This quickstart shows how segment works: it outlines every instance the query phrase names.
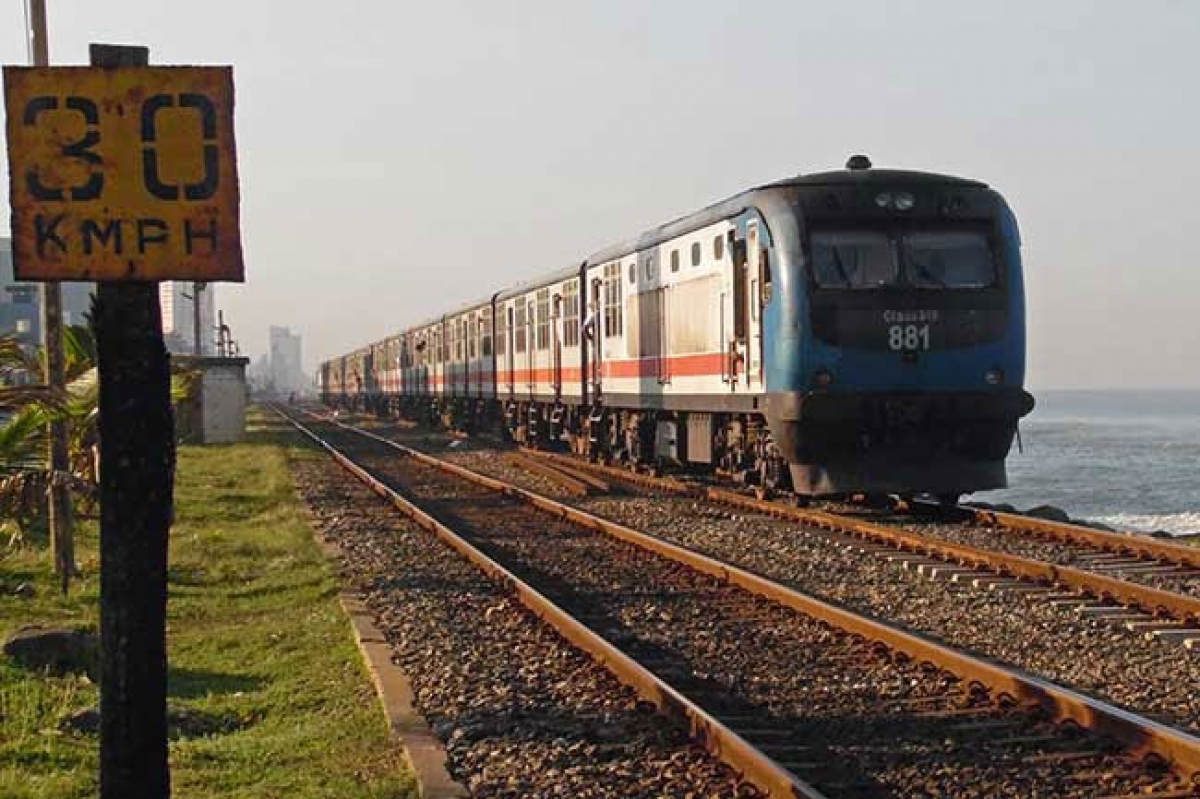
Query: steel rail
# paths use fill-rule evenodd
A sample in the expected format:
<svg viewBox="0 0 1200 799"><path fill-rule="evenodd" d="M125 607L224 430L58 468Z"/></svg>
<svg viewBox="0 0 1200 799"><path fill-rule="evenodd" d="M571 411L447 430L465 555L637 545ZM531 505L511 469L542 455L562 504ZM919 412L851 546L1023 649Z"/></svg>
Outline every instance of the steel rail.
<svg viewBox="0 0 1200 799"><path fill-rule="evenodd" d="M511 459L520 467L536 473L551 481L556 483L574 497L585 497L590 493L592 487L588 482L581 479L576 475L549 463L541 461L523 453L510 453Z"/></svg>
<svg viewBox="0 0 1200 799"><path fill-rule="evenodd" d="M552 468L578 480L586 483L594 490L601 493L610 493L612 489L611 483L581 469L576 468L574 463L566 463L559 461L547 462L547 464L552 464ZM521 449L525 461L541 463L539 459L535 457L537 450Z"/></svg>
<svg viewBox="0 0 1200 799"><path fill-rule="evenodd" d="M665 714L686 724L693 740L773 799L826 799L825 795L790 772L621 650L600 636L520 578L398 492L385 484L316 433L278 407L272 409L330 455L338 464L419 525L433 533L491 578L508 589L529 611L549 624L571 644L586 653L620 682L630 687L643 699L652 703ZM387 439L332 419L322 417L322 421L386 443Z"/></svg>
<svg viewBox="0 0 1200 799"><path fill-rule="evenodd" d="M588 468L652 489L696 497L826 529L844 532L901 549L972 567L984 567L999 574L1065 587L1141 609L1153 615L1168 616L1185 621L1200 621L1200 598L1164 590L1080 569L970 545L946 541L824 511L787 506L780 503L745 496L729 490L708 486L691 485L675 480L630 473L612 467L589 464ZM542 457L552 460L566 459L575 464L574 459L552 453L542 453Z"/></svg>
<svg viewBox="0 0 1200 799"><path fill-rule="evenodd" d="M365 430L328 419L324 421L393 448L420 462L522 500L549 513L648 550L844 630L881 643L912 658L941 667L966 682L986 687L998 704L1008 700L1022 705L1038 707L1055 721L1075 724L1112 738L1135 756L1156 757L1178 769L1187 779L1200 779L1200 738L1018 670L956 650L926 638L852 612L759 575L538 494L442 460Z"/></svg>
<svg viewBox="0 0 1200 799"><path fill-rule="evenodd" d="M982 524L989 524L1014 531L1031 532L1043 537L1069 543L1074 543L1105 550L1192 568L1200 569L1200 548L1180 544L1146 535L1106 531L1075 524L1042 519L1018 514L958 505L959 510L970 514L975 521Z"/></svg>

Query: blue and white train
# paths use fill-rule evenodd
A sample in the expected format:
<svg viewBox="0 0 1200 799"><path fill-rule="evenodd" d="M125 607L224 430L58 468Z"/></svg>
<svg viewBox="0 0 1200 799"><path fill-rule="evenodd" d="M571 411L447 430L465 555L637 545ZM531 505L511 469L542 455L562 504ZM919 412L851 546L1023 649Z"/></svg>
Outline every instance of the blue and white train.
<svg viewBox="0 0 1200 799"><path fill-rule="evenodd" d="M761 486L789 487L800 495L931 494L945 498L1006 485L1005 462L1020 420L1034 405L1024 389L1025 337L1023 277L1017 221L1002 196L981 182L925 172L875 169L865 156L853 156L843 170L797 176L755 188L603 250L572 266L446 312L321 366L321 390L326 403L424 416L467 428L500 423L515 440L541 446L566 446L595 458L640 464L715 468Z"/></svg>

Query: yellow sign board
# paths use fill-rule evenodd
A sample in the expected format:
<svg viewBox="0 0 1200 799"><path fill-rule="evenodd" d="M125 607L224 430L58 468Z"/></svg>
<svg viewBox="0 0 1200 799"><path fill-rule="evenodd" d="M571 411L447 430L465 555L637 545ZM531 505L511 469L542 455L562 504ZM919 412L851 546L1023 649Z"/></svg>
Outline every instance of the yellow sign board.
<svg viewBox="0 0 1200 799"><path fill-rule="evenodd" d="M155 281L159 280L242 281L244 271L240 239L238 183L234 139L232 70L228 67L4 67L4 82L15 276L21 280L64 280Z"/></svg>

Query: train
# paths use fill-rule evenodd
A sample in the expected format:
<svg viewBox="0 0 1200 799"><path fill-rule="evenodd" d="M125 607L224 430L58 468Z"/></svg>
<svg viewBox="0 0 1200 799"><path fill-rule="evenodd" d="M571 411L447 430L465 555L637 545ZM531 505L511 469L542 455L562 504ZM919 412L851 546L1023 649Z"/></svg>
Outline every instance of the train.
<svg viewBox="0 0 1200 799"><path fill-rule="evenodd" d="M328 406L402 415L466 430L493 428L527 446L567 449L595 460L641 468L710 470L765 490L788 490L800 498L863 495L930 496L954 502L963 494L1006 486L1006 458L1034 399L1025 389L1025 306L1020 234L1016 217L1002 196L982 181L928 172L878 168L858 154L841 169L800 175L754 187L595 253L579 262L446 311L320 365L317 388Z"/></svg>

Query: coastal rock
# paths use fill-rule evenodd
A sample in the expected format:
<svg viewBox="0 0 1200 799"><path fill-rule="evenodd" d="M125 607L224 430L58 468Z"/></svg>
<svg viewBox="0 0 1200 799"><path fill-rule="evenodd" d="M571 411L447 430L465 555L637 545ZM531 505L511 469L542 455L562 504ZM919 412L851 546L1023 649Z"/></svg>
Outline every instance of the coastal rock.
<svg viewBox="0 0 1200 799"><path fill-rule="evenodd" d="M3 650L5 655L20 666L32 670L45 670L53 674L85 673L90 676L96 673L99 652L98 641L95 634L85 629L73 628L48 628L36 625L23 627L11 635L4 643Z"/></svg>
<svg viewBox="0 0 1200 799"><path fill-rule="evenodd" d="M1059 508L1048 505L1043 505L1024 511L1024 515L1051 521L1067 523L1071 521L1070 517L1066 512Z"/></svg>
<svg viewBox="0 0 1200 799"><path fill-rule="evenodd" d="M1018 509L1014 506L1008 503L991 503L980 501L971 501L963 504L969 507L981 510L1003 513L1019 513Z"/></svg>

